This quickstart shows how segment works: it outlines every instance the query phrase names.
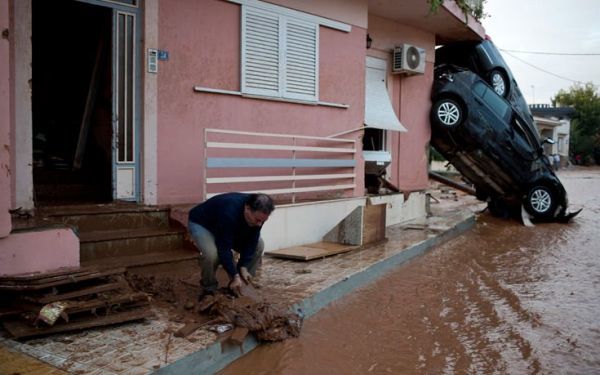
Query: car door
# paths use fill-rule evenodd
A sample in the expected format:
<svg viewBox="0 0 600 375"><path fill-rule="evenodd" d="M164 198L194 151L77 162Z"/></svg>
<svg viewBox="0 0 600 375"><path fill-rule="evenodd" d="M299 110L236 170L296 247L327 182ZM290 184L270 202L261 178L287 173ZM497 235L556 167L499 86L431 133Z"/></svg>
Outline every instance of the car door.
<svg viewBox="0 0 600 375"><path fill-rule="evenodd" d="M508 101L501 97L490 87L482 81L477 81L473 86L476 101L480 104L480 124L490 129L485 137L484 151L501 166L504 172L512 176L517 181L525 181L533 159L532 148L528 141L521 125L522 120L515 112Z"/></svg>

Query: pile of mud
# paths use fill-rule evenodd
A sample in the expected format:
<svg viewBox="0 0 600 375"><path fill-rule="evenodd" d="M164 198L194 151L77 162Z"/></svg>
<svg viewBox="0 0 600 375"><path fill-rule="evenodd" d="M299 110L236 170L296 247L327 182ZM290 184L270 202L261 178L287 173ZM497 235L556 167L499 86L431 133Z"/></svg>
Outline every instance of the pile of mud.
<svg viewBox="0 0 600 375"><path fill-rule="evenodd" d="M151 303L162 307L166 307L169 312L168 316L171 321L187 324L193 323L213 324L229 324L234 327L246 329L262 341L279 341L299 336L303 321L301 314L290 312L289 308L270 302L268 296L261 295L262 290L251 285L243 285L241 297L234 296L228 288L221 288L212 295L208 295L198 302L199 284L199 274L176 274L163 273L161 274L128 274L128 280L134 289L144 292L152 297Z"/></svg>
<svg viewBox="0 0 600 375"><path fill-rule="evenodd" d="M231 324L237 327L245 328L256 336L256 338L262 341L280 341L299 336L303 321L303 317L299 314L288 312L283 308L270 303L265 300L257 300L249 296L233 297L226 291L219 291L213 296L206 296L202 302L201 310L207 311L213 316L223 321Z"/></svg>

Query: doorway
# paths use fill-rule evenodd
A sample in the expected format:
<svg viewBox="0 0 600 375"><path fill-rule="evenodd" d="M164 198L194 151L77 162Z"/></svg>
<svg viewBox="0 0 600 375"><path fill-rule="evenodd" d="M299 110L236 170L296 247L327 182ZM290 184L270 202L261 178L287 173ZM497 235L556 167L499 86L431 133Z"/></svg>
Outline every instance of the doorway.
<svg viewBox="0 0 600 375"><path fill-rule="evenodd" d="M34 197L36 206L100 203L106 203L118 199L137 200L137 141L138 127L135 66L138 44L135 38L136 12L128 13L115 8L114 2L63 0L32 0L32 140ZM125 183L117 181L118 175L126 177Z"/></svg>

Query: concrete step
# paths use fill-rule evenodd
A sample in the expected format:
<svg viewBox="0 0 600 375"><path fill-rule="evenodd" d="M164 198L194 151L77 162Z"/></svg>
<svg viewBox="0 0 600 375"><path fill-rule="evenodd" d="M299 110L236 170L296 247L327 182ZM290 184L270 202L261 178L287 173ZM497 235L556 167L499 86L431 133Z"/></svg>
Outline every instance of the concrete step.
<svg viewBox="0 0 600 375"><path fill-rule="evenodd" d="M91 231L98 231L116 229L164 228L169 228L169 209L166 207L144 206L128 203L113 203L109 204L78 205L72 206L59 206L39 208L36 212L36 216L43 218L44 222L58 224L72 227L80 233Z"/></svg>
<svg viewBox="0 0 600 375"><path fill-rule="evenodd" d="M183 239L184 233L183 229L177 228L142 228L136 229L98 230L80 233L80 255L81 261L126 256L142 255L150 253L168 253L174 250L184 248Z"/></svg>
<svg viewBox="0 0 600 375"><path fill-rule="evenodd" d="M82 260L81 266L90 266L102 268L125 267L130 271L136 271L138 274L140 270L152 270L156 267L168 266L172 271L179 267L198 267L198 252L194 250L180 248L165 252L152 252L143 254L131 255L124 255L98 259Z"/></svg>

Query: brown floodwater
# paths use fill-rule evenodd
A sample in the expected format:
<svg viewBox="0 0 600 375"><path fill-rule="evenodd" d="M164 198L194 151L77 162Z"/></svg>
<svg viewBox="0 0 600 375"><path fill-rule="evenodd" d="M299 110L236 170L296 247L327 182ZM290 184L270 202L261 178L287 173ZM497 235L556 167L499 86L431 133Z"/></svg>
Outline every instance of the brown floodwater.
<svg viewBox="0 0 600 375"><path fill-rule="evenodd" d="M523 226L519 222L496 219L484 214L480 216L474 229L387 274L377 281L330 305L305 322L300 338L261 346L223 370L222 374L318 374L497 373L519 374L542 373L570 373L579 374L600 373L600 230L600 169L577 168L559 173L573 206L585 207L583 211L571 224L538 224L533 228Z"/></svg>

